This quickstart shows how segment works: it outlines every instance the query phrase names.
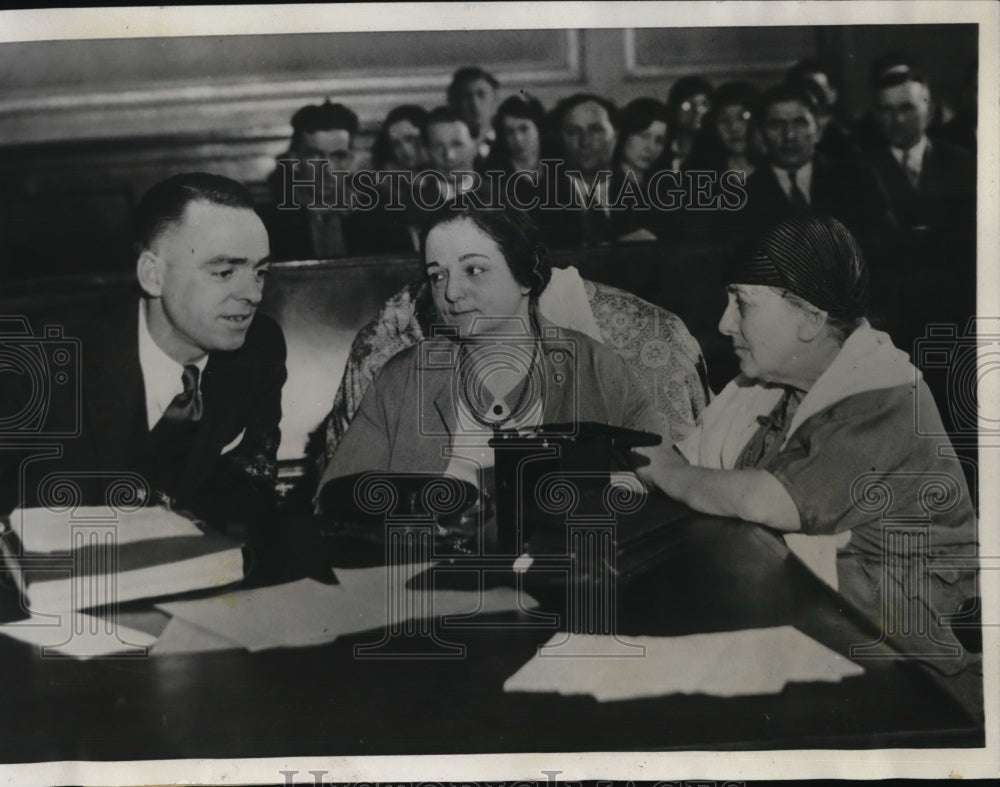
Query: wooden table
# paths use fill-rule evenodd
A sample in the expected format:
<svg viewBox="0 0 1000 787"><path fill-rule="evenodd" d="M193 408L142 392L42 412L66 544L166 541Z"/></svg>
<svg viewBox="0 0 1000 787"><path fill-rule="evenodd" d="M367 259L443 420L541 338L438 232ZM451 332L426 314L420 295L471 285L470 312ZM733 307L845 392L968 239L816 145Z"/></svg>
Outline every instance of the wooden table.
<svg viewBox="0 0 1000 787"><path fill-rule="evenodd" d="M504 693L501 686L559 627L526 628L522 613L506 613L491 620L510 627L440 630L445 640L465 647L463 658L357 659L355 645L379 642L380 631L342 638L326 646L251 653L241 651L105 660L42 659L32 647L0 637L0 653L6 677L0 721L0 762L94 760L577 751L982 746L984 730L914 664L899 660L864 660L865 675L838 683L789 684L779 695L731 698L675 695L604 704L586 696ZM619 634L671 635L791 624L839 653L874 639L874 632L831 591L803 567L771 532L740 522L692 514L674 525L676 538L663 564L616 591ZM541 609L565 621L565 592L540 592ZM396 649L419 649L420 642L401 641Z"/></svg>

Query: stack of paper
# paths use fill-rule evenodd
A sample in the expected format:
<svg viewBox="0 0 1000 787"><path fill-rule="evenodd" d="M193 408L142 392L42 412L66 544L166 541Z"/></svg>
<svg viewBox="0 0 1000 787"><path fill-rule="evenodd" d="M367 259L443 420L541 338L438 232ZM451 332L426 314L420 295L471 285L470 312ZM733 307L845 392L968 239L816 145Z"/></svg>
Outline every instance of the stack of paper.
<svg viewBox="0 0 1000 787"><path fill-rule="evenodd" d="M279 647L297 647L329 643L339 636L381 628L415 618L470 614L534 608L538 603L529 596L508 588L498 588L481 591L436 591L407 589L406 582L414 575L427 569L427 564L336 571L340 585L328 585L309 579L263 588L237 591L209 598L159 604L158 608L175 617L154 649L154 653L190 652L235 647L256 651Z"/></svg>
<svg viewBox="0 0 1000 787"><path fill-rule="evenodd" d="M862 668L789 626L673 637L617 637L620 656L610 655L609 636L558 634L503 685L506 692L541 692L567 695L588 694L603 702L673 694L703 694L723 697L780 693L788 682L834 682L864 673Z"/></svg>
<svg viewBox="0 0 1000 787"><path fill-rule="evenodd" d="M235 583L244 578L244 559L241 544L218 532L204 532L194 521L166 509L151 506L134 512L114 512L103 507L77 508L71 516L39 508L18 510L11 515L11 530L3 535L0 545L5 566L16 580L31 612L60 614L72 610L101 607L138 599L158 597Z"/></svg>

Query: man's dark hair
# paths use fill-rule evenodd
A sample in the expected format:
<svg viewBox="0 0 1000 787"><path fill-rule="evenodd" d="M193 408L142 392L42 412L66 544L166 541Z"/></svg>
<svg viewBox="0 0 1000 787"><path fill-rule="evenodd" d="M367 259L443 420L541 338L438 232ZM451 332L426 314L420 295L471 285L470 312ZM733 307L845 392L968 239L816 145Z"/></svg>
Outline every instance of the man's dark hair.
<svg viewBox="0 0 1000 787"><path fill-rule="evenodd" d="M146 250L163 231L180 221L186 208L190 203L199 201L221 206L254 211L254 198L245 186L224 176L201 172L178 174L153 186L141 198L134 213L133 226L133 241L137 254Z"/></svg>
<svg viewBox="0 0 1000 787"><path fill-rule="evenodd" d="M831 72L819 59L807 58L798 61L788 72L786 76L787 81L794 82L810 79L813 74L823 74L832 86Z"/></svg>
<svg viewBox="0 0 1000 787"><path fill-rule="evenodd" d="M297 149L303 134L320 131L339 130L346 130L353 141L359 127L359 117L351 110L342 104L334 104L327 100L321 105L307 105L296 111L292 118L291 123L293 128L292 147Z"/></svg>
<svg viewBox="0 0 1000 787"><path fill-rule="evenodd" d="M914 70L909 70L905 71L891 71L882 75L873 83L873 87L876 92L895 87L912 82L920 84L929 89L930 87L928 80L922 73Z"/></svg>
<svg viewBox="0 0 1000 787"><path fill-rule="evenodd" d="M874 59L869 67L869 84L873 86L885 75L890 72L902 74L921 68L918 60L909 54L898 51L889 51L881 54Z"/></svg>
<svg viewBox="0 0 1000 787"><path fill-rule="evenodd" d="M545 109L539 100L530 94L523 92L519 95L511 96L502 102L497 109L493 122L496 137L491 150L491 159L504 162L510 157L510 152L504 132L503 122L504 118L514 118L527 120L534 124L538 132L542 158L548 153L551 146L551 141L547 124L547 118Z"/></svg>
<svg viewBox="0 0 1000 787"><path fill-rule="evenodd" d="M447 105L442 105L431 110L428 114L422 129L422 133L425 144L428 144L428 132L431 125L440 124L460 123L469 128L467 121L452 107Z"/></svg>
<svg viewBox="0 0 1000 787"><path fill-rule="evenodd" d="M828 96L823 88L813 80L808 78L788 79L788 84L792 85L810 95L814 107L817 112L823 115L828 115L832 113L832 108L828 100Z"/></svg>
<svg viewBox="0 0 1000 787"><path fill-rule="evenodd" d="M427 110L417 105L400 105L392 109L385 118L373 143L371 154L372 166L376 169L383 169L390 162L392 155L388 134L391 126L401 121L407 121L417 128L423 138L428 115Z"/></svg>
<svg viewBox="0 0 1000 787"><path fill-rule="evenodd" d="M446 93L447 100L450 105L454 105L458 103L459 97L459 92L465 84L478 80L483 80L489 83L495 91L499 86L499 81L491 74L479 66L468 66L457 69L454 74Z"/></svg>
<svg viewBox="0 0 1000 787"><path fill-rule="evenodd" d="M544 129L546 114L544 107L539 100L530 94L523 92L519 95L511 96L502 102L497 109L494 121L494 125L498 135L499 141L501 128L500 123L503 117L527 119L534 123L541 133Z"/></svg>
<svg viewBox="0 0 1000 787"><path fill-rule="evenodd" d="M715 92L713 98L713 106L710 114L713 118L718 115L718 110L724 107L739 105L751 110L755 109L759 101L760 91L751 83L744 81L733 81L722 84Z"/></svg>
<svg viewBox="0 0 1000 787"><path fill-rule="evenodd" d="M593 102L604 108L613 127L617 128L618 123L617 110L615 104L609 100L595 94L587 93L577 93L559 101L551 113L551 124L554 131L558 133L565 117L570 111L583 104Z"/></svg>
<svg viewBox="0 0 1000 787"><path fill-rule="evenodd" d="M460 200L446 205L431 214L423 226L420 237L421 260L426 264L426 242L428 234L437 226L465 218L471 221L497 244L515 280L521 285L530 289L530 298L535 301L550 281L552 269L547 250L534 223L526 213L509 208L498 209L479 206L472 200Z"/></svg>
<svg viewBox="0 0 1000 787"><path fill-rule="evenodd" d="M777 103L796 102L806 107L815 119L820 108L817 103L817 98L815 93L804 85L800 83L785 82L767 89L760 97L757 114L760 120L763 121L768 110Z"/></svg>

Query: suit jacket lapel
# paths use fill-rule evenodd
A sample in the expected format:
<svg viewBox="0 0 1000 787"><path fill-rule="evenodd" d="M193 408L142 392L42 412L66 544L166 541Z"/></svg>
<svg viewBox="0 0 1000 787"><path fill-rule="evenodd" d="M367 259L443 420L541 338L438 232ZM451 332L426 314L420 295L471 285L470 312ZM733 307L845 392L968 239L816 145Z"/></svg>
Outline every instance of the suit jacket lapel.
<svg viewBox="0 0 1000 787"><path fill-rule="evenodd" d="M82 338L84 409L95 459L94 467L122 468L127 466L130 453L136 445L148 435L144 386L138 355L138 300L127 299L122 306L103 312L99 321L95 321L93 333Z"/></svg>
<svg viewBox="0 0 1000 787"><path fill-rule="evenodd" d="M791 202L788 196L782 188L773 169L770 165L762 167L760 183L761 189L761 202L765 204L772 204L777 207L786 208L791 208Z"/></svg>

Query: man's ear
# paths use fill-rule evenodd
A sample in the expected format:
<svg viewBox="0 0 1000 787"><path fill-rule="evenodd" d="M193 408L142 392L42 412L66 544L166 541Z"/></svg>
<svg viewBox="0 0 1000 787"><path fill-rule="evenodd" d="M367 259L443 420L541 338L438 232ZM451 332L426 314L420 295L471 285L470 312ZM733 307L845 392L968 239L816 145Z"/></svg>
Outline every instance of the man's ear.
<svg viewBox="0 0 1000 787"><path fill-rule="evenodd" d="M158 297L162 294L164 274L164 263L163 259L147 248L140 255L137 261L137 278L140 285L147 294L153 297Z"/></svg>
<svg viewBox="0 0 1000 787"><path fill-rule="evenodd" d="M798 330L798 339L803 342L810 342L814 340L819 336L827 322L828 313L819 309L812 308L801 310L802 317L799 321Z"/></svg>

